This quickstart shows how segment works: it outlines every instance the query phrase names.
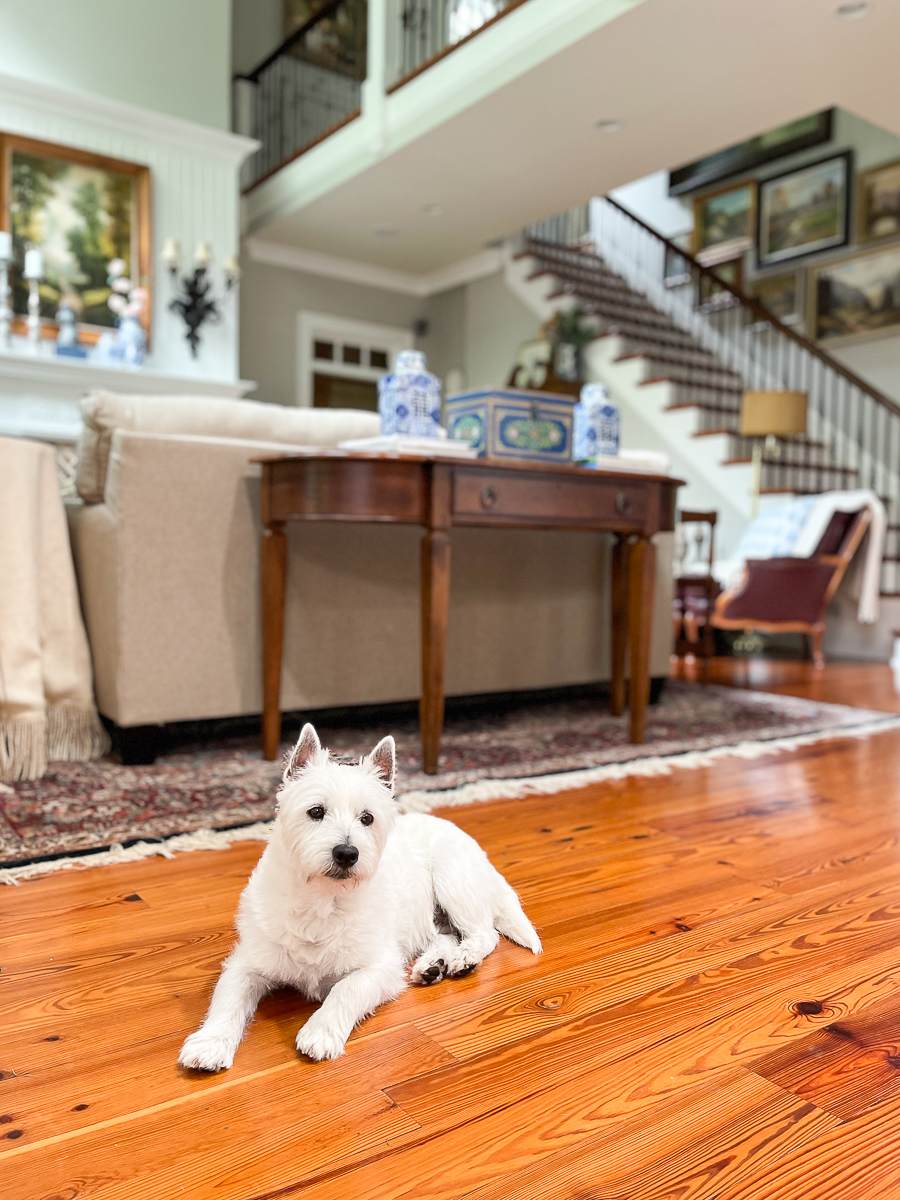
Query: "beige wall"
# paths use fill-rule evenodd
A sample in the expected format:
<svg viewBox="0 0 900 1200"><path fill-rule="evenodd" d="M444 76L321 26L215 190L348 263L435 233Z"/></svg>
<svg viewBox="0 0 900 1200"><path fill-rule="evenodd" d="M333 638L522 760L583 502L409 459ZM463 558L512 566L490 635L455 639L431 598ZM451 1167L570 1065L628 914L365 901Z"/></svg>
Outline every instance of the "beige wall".
<svg viewBox="0 0 900 1200"><path fill-rule="evenodd" d="M430 368L443 380L451 369L462 370L467 388L505 385L521 343L536 335L539 322L506 287L501 273L426 299L255 262L245 254L241 287L241 377L257 381L256 399L283 404L297 403L297 314L304 310L411 329L416 320L427 321L427 332L415 342L427 355Z"/></svg>

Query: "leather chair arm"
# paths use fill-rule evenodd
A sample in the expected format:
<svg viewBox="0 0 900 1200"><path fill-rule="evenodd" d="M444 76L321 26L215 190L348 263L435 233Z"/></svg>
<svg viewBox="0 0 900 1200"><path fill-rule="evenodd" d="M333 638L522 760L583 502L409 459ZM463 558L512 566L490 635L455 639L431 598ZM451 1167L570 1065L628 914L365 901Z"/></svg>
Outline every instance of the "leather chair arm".
<svg viewBox="0 0 900 1200"><path fill-rule="evenodd" d="M718 597L713 624L717 618L730 622L737 621L775 623L783 622L815 624L822 619L827 589L837 566L813 558L807 559L786 557L763 560L748 560L746 577L740 586Z"/></svg>

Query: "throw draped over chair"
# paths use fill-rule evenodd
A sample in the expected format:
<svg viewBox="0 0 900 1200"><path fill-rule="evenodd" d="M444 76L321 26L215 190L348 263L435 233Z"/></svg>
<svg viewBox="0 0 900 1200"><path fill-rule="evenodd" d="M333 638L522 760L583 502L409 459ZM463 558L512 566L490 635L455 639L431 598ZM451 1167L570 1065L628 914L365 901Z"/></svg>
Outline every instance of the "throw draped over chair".
<svg viewBox="0 0 900 1200"><path fill-rule="evenodd" d="M747 560L743 582L719 596L712 617L712 626L734 630L751 629L762 632L801 632L810 635L814 664L823 668L825 661L822 649L826 611L871 522L869 509L856 512L836 512L810 558L784 557Z"/></svg>

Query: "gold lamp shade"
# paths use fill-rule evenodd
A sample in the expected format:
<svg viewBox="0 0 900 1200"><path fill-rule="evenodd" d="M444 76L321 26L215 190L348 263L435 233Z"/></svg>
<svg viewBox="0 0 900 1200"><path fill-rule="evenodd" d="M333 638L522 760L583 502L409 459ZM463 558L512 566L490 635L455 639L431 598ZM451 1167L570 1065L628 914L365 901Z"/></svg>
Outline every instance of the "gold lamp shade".
<svg viewBox="0 0 900 1200"><path fill-rule="evenodd" d="M745 391L742 397L739 433L743 436L759 437L782 436L805 433L807 428L807 410L808 396L806 392L785 390L781 391L771 390L767 391Z"/></svg>

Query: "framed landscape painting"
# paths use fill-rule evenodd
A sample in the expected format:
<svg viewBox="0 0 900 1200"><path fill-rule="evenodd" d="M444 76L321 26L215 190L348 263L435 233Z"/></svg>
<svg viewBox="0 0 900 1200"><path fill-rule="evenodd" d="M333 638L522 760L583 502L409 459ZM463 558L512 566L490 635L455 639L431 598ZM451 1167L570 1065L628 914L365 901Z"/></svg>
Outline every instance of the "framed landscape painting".
<svg viewBox="0 0 900 1200"><path fill-rule="evenodd" d="M756 197L756 183L750 181L743 184L696 197L694 201L694 254L704 265L730 259L752 246Z"/></svg>
<svg viewBox="0 0 900 1200"><path fill-rule="evenodd" d="M790 325L797 324L801 318L802 290L799 271L790 271L755 279L750 287L750 295L765 309L784 324Z"/></svg>
<svg viewBox="0 0 900 1200"><path fill-rule="evenodd" d="M849 239L849 192L852 156L849 151L760 182L757 248L760 267L787 261L809 254L845 245Z"/></svg>
<svg viewBox="0 0 900 1200"><path fill-rule="evenodd" d="M900 333L900 242L853 257L826 264L812 271L810 285L811 339L830 344Z"/></svg>
<svg viewBox="0 0 900 1200"><path fill-rule="evenodd" d="M895 161L861 173L858 181L857 234L859 242L870 242L900 234L900 161Z"/></svg>
<svg viewBox="0 0 900 1200"><path fill-rule="evenodd" d="M112 290L108 278L108 263L117 257L125 262L125 275L149 289L151 268L150 171L146 166L7 134L0 134L0 229L11 230L13 237L13 310L17 318L26 315L28 293L23 274L25 251L34 246L42 251L45 274L39 288L41 317L53 321L63 297L76 312L80 341L95 342L103 330L114 325L117 316L107 305ZM151 304L147 303L143 320L148 333Z"/></svg>

